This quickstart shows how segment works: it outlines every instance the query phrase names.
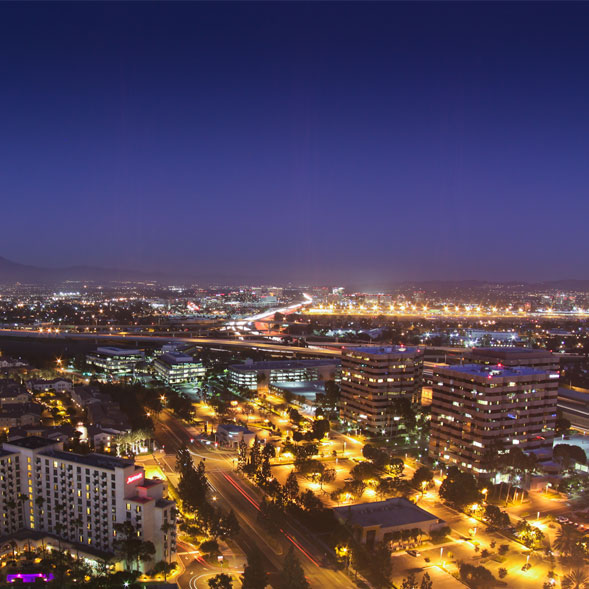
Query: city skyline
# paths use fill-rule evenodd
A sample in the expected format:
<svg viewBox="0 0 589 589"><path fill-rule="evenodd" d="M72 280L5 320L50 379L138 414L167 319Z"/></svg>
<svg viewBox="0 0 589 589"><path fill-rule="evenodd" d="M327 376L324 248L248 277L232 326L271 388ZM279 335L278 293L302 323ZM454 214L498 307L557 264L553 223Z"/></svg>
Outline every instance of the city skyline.
<svg viewBox="0 0 589 589"><path fill-rule="evenodd" d="M162 273L233 276L283 282L383 284L417 280L535 281L589 278L585 252L583 218L586 211L587 101L589 86L582 73L588 50L584 27L589 6L581 4L100 4L6 5L2 7L3 92L3 231L0 255L19 263L51 267L87 265Z"/></svg>

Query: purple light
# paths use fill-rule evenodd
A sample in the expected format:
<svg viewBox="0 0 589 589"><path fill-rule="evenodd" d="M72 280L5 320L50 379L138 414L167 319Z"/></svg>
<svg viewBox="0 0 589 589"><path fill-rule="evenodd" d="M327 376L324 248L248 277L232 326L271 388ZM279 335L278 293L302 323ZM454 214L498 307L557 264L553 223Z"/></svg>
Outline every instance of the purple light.
<svg viewBox="0 0 589 589"><path fill-rule="evenodd" d="M37 579L41 579L46 582L48 582L54 579L54 575L51 573L20 573L18 574L9 574L6 578L7 582L12 583L16 581L17 579L21 579L23 583L34 583Z"/></svg>

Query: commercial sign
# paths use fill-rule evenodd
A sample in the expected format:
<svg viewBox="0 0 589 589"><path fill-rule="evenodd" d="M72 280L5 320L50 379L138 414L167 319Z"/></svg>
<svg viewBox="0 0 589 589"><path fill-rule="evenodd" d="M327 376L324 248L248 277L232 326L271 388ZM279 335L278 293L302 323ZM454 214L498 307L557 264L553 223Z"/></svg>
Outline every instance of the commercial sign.
<svg viewBox="0 0 589 589"><path fill-rule="evenodd" d="M143 478L144 474L143 472L139 472L134 474L127 477L126 482L128 484L132 483L139 480Z"/></svg>

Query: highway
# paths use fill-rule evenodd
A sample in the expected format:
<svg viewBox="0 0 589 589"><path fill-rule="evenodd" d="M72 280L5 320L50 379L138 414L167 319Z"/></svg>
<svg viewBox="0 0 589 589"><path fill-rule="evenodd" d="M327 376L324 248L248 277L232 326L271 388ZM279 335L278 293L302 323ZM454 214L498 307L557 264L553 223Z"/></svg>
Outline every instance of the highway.
<svg viewBox="0 0 589 589"><path fill-rule="evenodd" d="M171 341L208 346L214 346L257 349L272 352L318 356L340 357L341 349L314 347L300 347L283 345L261 340L244 340L236 339L176 337L170 336L113 333L109 334L99 333L53 332L34 330L20 330L0 329L0 337L36 338L46 340L87 340L113 342L127 342L134 345L138 345L142 342L149 343L167 343Z"/></svg>
<svg viewBox="0 0 589 589"><path fill-rule="evenodd" d="M227 510L232 508L240 523L241 531L235 541L239 547L241 554L233 559L233 569L241 570L245 560L244 554L255 548L263 555L269 570L275 572L281 570L284 556L291 546L294 546L309 581L312 587L340 587L344 589L356 587L343 572L332 570L321 565L327 549L315 538L289 517L278 535L271 536L264 531L257 519L259 508L263 493L253 485L244 477L233 470L234 453L222 450L210 450L204 446L191 444L189 440L195 436L196 432L189 429L181 422L167 412L162 412L156 428L156 436L159 442L165 444L166 455L157 459L166 476L175 483L178 475L174 472L175 451L183 445L188 445L195 460L205 459L207 477L214 490L216 500ZM193 560L184 555L183 561L188 570L178 578L179 586L194 589L207 587L206 563L194 564ZM202 574L202 582L196 579Z"/></svg>

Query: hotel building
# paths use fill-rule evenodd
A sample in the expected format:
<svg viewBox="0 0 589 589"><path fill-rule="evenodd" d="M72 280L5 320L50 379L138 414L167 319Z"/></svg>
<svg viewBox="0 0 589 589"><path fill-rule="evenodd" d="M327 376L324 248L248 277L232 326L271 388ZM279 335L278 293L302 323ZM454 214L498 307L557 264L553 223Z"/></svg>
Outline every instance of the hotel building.
<svg viewBox="0 0 589 589"><path fill-rule="evenodd" d="M390 409L396 399L405 398L418 403L421 391L423 364L423 349L415 347L393 346L384 347L372 346L343 348L342 353L341 409L341 418L348 425L373 435L390 435L396 433L398 417L391 415Z"/></svg>
<svg viewBox="0 0 589 589"><path fill-rule="evenodd" d="M483 364L469 364L460 366L442 366L434 368L429 451L430 456L447 464L484 473L484 455L487 450L495 448L497 443L501 443L506 451L514 446L526 451L550 451L553 442L558 390L558 374L544 370L527 367L488 366Z"/></svg>
<svg viewBox="0 0 589 589"><path fill-rule="evenodd" d="M140 540L153 542L156 551L152 561L146 568L161 560L170 561L176 551L176 524L174 502L164 498L165 487L163 481L147 479L144 470L128 460L101 454L80 455L63 451L63 444L54 440L37 437L27 437L2 444L0 452L0 535L4 540L20 531L34 531L36 537L45 532L54 544L64 541L82 552L92 555L114 554L117 537L116 524L128 521L133 524Z"/></svg>

